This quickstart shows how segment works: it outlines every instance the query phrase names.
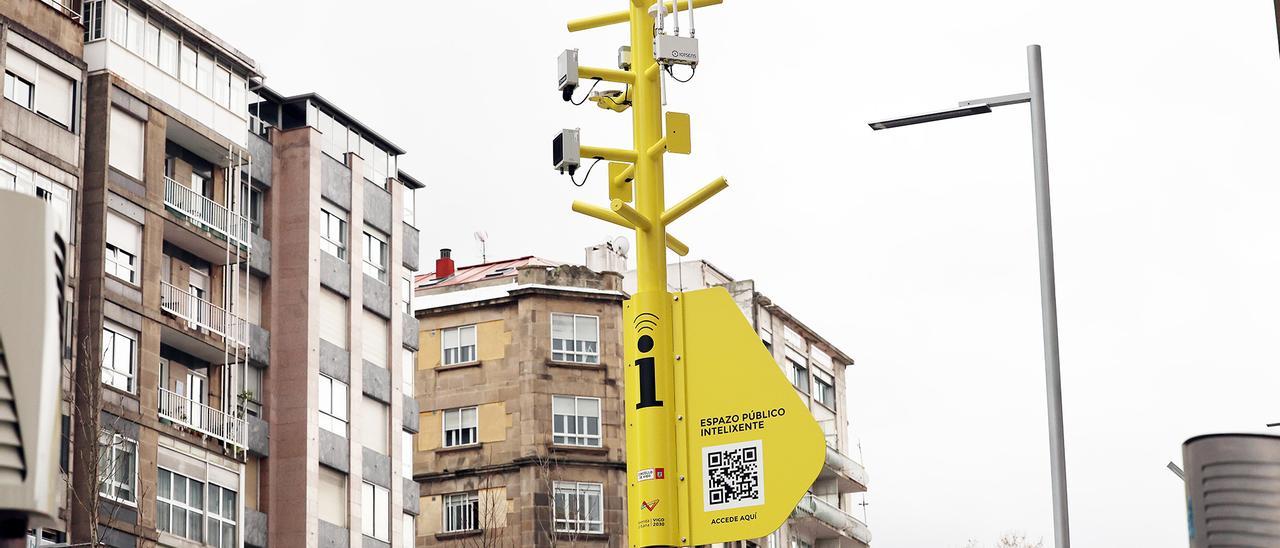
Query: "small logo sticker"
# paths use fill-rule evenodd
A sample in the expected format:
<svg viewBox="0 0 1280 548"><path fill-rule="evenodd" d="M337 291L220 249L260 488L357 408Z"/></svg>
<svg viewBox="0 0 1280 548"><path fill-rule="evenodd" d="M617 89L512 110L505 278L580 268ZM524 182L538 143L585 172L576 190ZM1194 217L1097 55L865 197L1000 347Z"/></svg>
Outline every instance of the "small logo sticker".
<svg viewBox="0 0 1280 548"><path fill-rule="evenodd" d="M650 468L648 469L643 469L637 472L637 481L661 480L665 478L665 468Z"/></svg>
<svg viewBox="0 0 1280 548"><path fill-rule="evenodd" d="M660 499L654 499L651 501L642 501L642 508L652 513L656 508L660 501Z"/></svg>

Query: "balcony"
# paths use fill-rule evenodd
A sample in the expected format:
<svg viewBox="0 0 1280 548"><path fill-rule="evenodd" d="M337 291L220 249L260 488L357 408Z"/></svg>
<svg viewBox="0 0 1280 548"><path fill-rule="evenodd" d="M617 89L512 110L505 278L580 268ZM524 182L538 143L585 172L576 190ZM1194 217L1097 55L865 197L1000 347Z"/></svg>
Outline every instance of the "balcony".
<svg viewBox="0 0 1280 548"><path fill-rule="evenodd" d="M179 183L171 178L165 177L164 204L175 213L184 217L195 226L212 233L219 238L237 244L247 251L251 246L250 221L239 214Z"/></svg>
<svg viewBox="0 0 1280 548"><path fill-rule="evenodd" d="M245 420L226 413L163 388L159 389L158 408L159 416L181 426L231 445L239 447L245 447L247 430Z"/></svg>
<svg viewBox="0 0 1280 548"><path fill-rule="evenodd" d="M835 480L836 487L839 494L866 492L868 487L868 476L863 466L829 445L826 450L826 457L824 466L819 476L819 481L826 480Z"/></svg>
<svg viewBox="0 0 1280 548"><path fill-rule="evenodd" d="M229 342L243 348L248 346L249 340L248 321L212 303L161 280L160 284L161 294L160 305L161 309L187 322L188 329L203 330L220 336Z"/></svg>
<svg viewBox="0 0 1280 548"><path fill-rule="evenodd" d="M836 541L834 545L843 548L868 548L871 541L870 531L865 524L832 504L811 494L806 494L793 512L793 528L802 534L820 541Z"/></svg>

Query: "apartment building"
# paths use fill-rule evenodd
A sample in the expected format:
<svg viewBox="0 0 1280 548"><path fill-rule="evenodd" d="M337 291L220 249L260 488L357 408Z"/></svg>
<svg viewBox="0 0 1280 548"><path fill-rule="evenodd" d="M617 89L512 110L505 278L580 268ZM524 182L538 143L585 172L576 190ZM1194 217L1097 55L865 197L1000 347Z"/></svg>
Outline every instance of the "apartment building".
<svg viewBox="0 0 1280 548"><path fill-rule="evenodd" d="M53 0L7 0L0 3L0 70L3 74L3 98L0 102L0 192L13 191L42 198L58 220L61 236L66 245L66 271L68 287L64 289L65 346L62 355L64 397L61 405L64 436L69 436L69 418L75 403L70 387L73 367L82 350L70 335L74 319L75 295L82 282L76 265L83 246L79 235L78 208L82 183L83 145L85 133L83 95L86 73L83 57L82 31L74 11ZM66 520L65 514L57 525L30 531L31 541L58 542L65 540ZM64 437L62 462L65 469L69 437ZM69 498L64 491L58 503L65 510ZM19 268L23 265L6 264L4 268Z"/></svg>
<svg viewBox="0 0 1280 548"><path fill-rule="evenodd" d="M1 5L6 99L1 107L0 185L44 197L67 218L75 311L70 324L64 463L69 485L59 527L33 531L31 542L95 542L110 546L403 546L419 502L405 453L418 420L409 377L418 331L409 307L411 272L416 268L418 236L413 217L413 191L423 185L396 167L403 150L316 94L284 97L264 87L258 63L158 0L85 0L69 7L47 0L12 0Z"/></svg>
<svg viewBox="0 0 1280 548"><path fill-rule="evenodd" d="M736 280L706 261L691 261L668 265L669 291L689 291L718 286L726 288L821 426L827 441L826 462L817 480L795 509L790 519L777 531L765 538L729 544L735 548L766 546L772 548L866 548L870 543L870 531L860 518L862 497L857 494L866 492L868 483L866 471L854 456L859 448L850 436L848 424L846 369L854 364L853 359L758 290L753 280ZM625 284L627 290L634 291L636 280L633 272L628 272Z"/></svg>
<svg viewBox="0 0 1280 548"><path fill-rule="evenodd" d="M621 275L527 257L456 268L444 249L433 273L418 277L415 306L420 328L416 386L421 412L413 469L421 486L417 546L626 546L625 436L623 422L622 304Z"/></svg>

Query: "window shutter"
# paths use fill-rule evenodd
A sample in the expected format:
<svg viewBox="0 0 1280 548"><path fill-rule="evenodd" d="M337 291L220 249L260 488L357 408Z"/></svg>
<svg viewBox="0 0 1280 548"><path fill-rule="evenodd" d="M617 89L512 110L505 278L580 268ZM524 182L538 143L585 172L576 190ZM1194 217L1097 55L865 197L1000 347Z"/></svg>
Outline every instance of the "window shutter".
<svg viewBox="0 0 1280 548"><path fill-rule="evenodd" d="M343 349L347 349L349 344L349 325L348 302L344 297L331 291L322 289L320 301L319 332L321 338Z"/></svg>

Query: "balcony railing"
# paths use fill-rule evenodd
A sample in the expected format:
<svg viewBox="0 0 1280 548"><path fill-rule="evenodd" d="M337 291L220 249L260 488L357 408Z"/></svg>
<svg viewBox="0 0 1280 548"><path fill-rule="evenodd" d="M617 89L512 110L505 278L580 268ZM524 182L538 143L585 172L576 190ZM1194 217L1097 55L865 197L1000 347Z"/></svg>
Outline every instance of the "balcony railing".
<svg viewBox="0 0 1280 548"><path fill-rule="evenodd" d="M870 545L871 535L867 526L857 519L849 515L842 510L826 501L811 494L806 494L793 512L793 517L802 519L807 518L815 519L833 531L833 536L839 535L855 540L865 545Z"/></svg>
<svg viewBox="0 0 1280 548"><path fill-rule="evenodd" d="M166 206L185 216L194 224L242 246L246 249L251 247L250 222L245 217L202 195L166 176L164 200Z"/></svg>
<svg viewBox="0 0 1280 548"><path fill-rule="evenodd" d="M159 389L158 408L160 417L235 446L245 447L247 432L245 420L162 388Z"/></svg>
<svg viewBox="0 0 1280 548"><path fill-rule="evenodd" d="M203 329L221 336L229 341L242 347L247 347L249 339L248 324L246 320L212 303L161 280L161 309L187 321L192 329Z"/></svg>

